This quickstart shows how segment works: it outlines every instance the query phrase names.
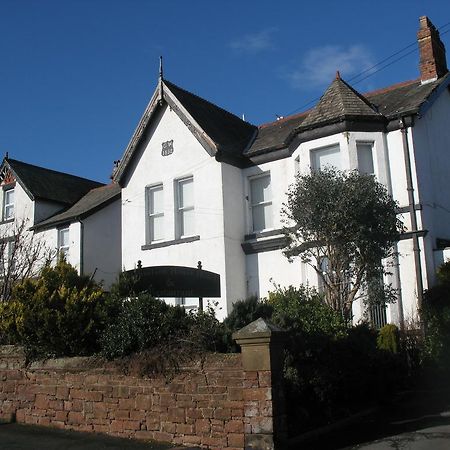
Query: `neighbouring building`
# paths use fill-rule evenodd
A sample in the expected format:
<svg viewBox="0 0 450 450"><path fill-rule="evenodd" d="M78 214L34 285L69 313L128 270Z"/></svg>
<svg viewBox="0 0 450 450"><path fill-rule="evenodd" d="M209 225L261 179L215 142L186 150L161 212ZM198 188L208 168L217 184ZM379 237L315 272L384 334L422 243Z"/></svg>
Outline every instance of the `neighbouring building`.
<svg viewBox="0 0 450 450"><path fill-rule="evenodd" d="M297 173L332 165L343 170L357 169L375 175L398 202L406 230L398 244L399 256L387 281L399 288L397 302L379 311L368 311L379 325L385 322L399 323L415 317L422 290L433 284L437 265L442 262L445 248L450 245L450 197L447 192L447 182L450 171L450 76L447 69L445 51L438 32L427 17L421 17L418 38L420 58L420 78L366 94L359 93L338 75L312 110L263 125L255 126L164 79L161 73L158 85L113 175L113 180L122 187L122 266L129 271L140 261L143 267L172 265L194 267L201 261L205 269L220 274L221 286L218 315L224 318L235 301L253 294L264 297L276 285L319 284L315 272L300 261L289 263L281 250L285 243L279 214L288 188ZM362 303L353 307L356 319L364 313ZM189 300L176 297L175 302L183 304Z"/></svg>
<svg viewBox="0 0 450 450"><path fill-rule="evenodd" d="M80 273L94 276L97 281L104 281L106 288L115 280L121 268L120 259L121 246L120 241L120 188L115 184L105 185L101 183L72 175L40 167L5 157L0 168L2 215L0 224L1 268L4 273L10 265L14 264L18 271L21 265L28 266L23 260L39 248L39 254L34 254L38 267L49 256L55 259L58 254L64 254L66 258Z"/></svg>

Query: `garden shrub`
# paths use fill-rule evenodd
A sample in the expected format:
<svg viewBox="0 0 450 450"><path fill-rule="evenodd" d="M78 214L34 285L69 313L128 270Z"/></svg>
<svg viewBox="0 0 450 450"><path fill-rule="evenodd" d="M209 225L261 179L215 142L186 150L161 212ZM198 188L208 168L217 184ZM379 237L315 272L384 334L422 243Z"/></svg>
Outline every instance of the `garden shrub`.
<svg viewBox="0 0 450 450"><path fill-rule="evenodd" d="M98 343L99 333L108 319L108 312L109 304L100 286L88 277L78 275L77 271L69 264L61 258L54 267L45 266L37 279L28 279L14 287L11 300L0 308L0 319L1 327L9 342L23 345L29 358L86 355L90 355L99 350Z"/></svg>
<svg viewBox="0 0 450 450"><path fill-rule="evenodd" d="M233 309L225 319L223 322L223 333L224 346L228 352L236 352L240 351L239 346L232 340L232 334L252 322L259 318L268 319L272 317L273 307L268 302L255 296L251 296L245 299L236 301L233 305Z"/></svg>
<svg viewBox="0 0 450 450"><path fill-rule="evenodd" d="M450 370L450 261L442 265L438 271L438 284L425 292L421 309L422 318L425 324L425 355L429 363L441 369Z"/></svg>
<svg viewBox="0 0 450 450"><path fill-rule="evenodd" d="M395 325L391 324L387 324L380 329L378 333L377 341L377 345L378 349L388 351L395 354L399 353L400 340L399 329Z"/></svg>

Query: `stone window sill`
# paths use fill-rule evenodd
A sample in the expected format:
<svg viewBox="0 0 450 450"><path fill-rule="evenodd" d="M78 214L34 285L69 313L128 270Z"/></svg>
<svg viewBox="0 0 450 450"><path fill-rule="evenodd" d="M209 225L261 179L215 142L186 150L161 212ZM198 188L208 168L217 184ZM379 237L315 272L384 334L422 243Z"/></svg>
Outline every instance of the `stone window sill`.
<svg viewBox="0 0 450 450"><path fill-rule="evenodd" d="M146 244L141 246L141 250L150 250L160 248L192 242L200 240L200 235L195 235L197 236L193 236L181 238L173 240L160 242L151 244Z"/></svg>

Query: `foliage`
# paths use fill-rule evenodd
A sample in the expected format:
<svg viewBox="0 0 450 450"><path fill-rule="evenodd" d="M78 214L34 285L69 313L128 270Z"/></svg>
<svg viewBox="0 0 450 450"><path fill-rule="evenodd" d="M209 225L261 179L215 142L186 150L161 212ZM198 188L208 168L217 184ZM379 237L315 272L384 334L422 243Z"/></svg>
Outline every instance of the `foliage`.
<svg viewBox="0 0 450 450"><path fill-rule="evenodd" d="M3 333L9 341L24 345L29 358L83 355L90 355L98 350L98 340L99 334L109 316L108 310L110 306L103 293L101 287L87 277L78 275L76 270L62 258L54 267L45 265L37 279L27 279L14 287L10 302L3 304L0 313L0 322Z"/></svg>
<svg viewBox="0 0 450 450"><path fill-rule="evenodd" d="M368 282L383 272L382 260L393 255L393 247L402 228L396 213L397 204L391 197L384 186L377 182L373 176L362 175L355 171L344 173L332 168L321 171L315 171L305 175L298 175L296 181L288 190L288 200L283 211L284 220L288 226L284 229L289 243L285 249L285 255L291 259L298 256L306 263L312 266L324 284L325 300L334 310L342 313L346 320L350 320L352 303L367 287ZM393 299L390 294L386 300Z"/></svg>
<svg viewBox="0 0 450 450"><path fill-rule="evenodd" d="M270 319L274 308L266 301L255 296L251 296L246 299L236 301L233 305L233 308L223 323L224 331L224 344L228 352L235 352L239 351L239 348L232 338L232 333L244 327L258 318Z"/></svg>
<svg viewBox="0 0 450 450"><path fill-rule="evenodd" d="M377 341L377 345L378 349L388 351L395 354L399 352L400 340L399 330L395 325L391 324L387 324L380 329L378 333Z"/></svg>
<svg viewBox="0 0 450 450"><path fill-rule="evenodd" d="M425 323L425 351L427 359L434 364L443 369L450 370L450 261L441 266L438 272L438 284L425 292L423 300L421 315Z"/></svg>
<svg viewBox="0 0 450 450"><path fill-rule="evenodd" d="M14 286L25 281L27 278L31 278L37 276L42 267L49 263L55 256L55 251L46 247L44 241L28 230L29 226L28 220L24 220L12 222L9 226L4 226L0 241L0 301L6 302L10 300Z"/></svg>
<svg viewBox="0 0 450 450"><path fill-rule="evenodd" d="M297 288L290 286L286 288L277 287L275 291L269 293L268 302L273 309L272 321L283 329L290 330L296 333L311 335L316 334L321 334L327 336L339 337L346 334L346 327L341 316L329 307L324 301L323 296L314 289L302 285Z"/></svg>

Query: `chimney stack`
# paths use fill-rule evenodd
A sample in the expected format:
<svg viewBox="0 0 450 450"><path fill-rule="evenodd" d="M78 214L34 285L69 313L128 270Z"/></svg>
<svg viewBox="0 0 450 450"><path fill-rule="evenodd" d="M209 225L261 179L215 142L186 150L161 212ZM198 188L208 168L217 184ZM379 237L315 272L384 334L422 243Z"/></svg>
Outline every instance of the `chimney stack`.
<svg viewBox="0 0 450 450"><path fill-rule="evenodd" d="M445 75L448 71L447 67L445 47L440 38L439 32L426 15L419 18L420 26L417 36L420 56L420 75L422 84L433 81Z"/></svg>

